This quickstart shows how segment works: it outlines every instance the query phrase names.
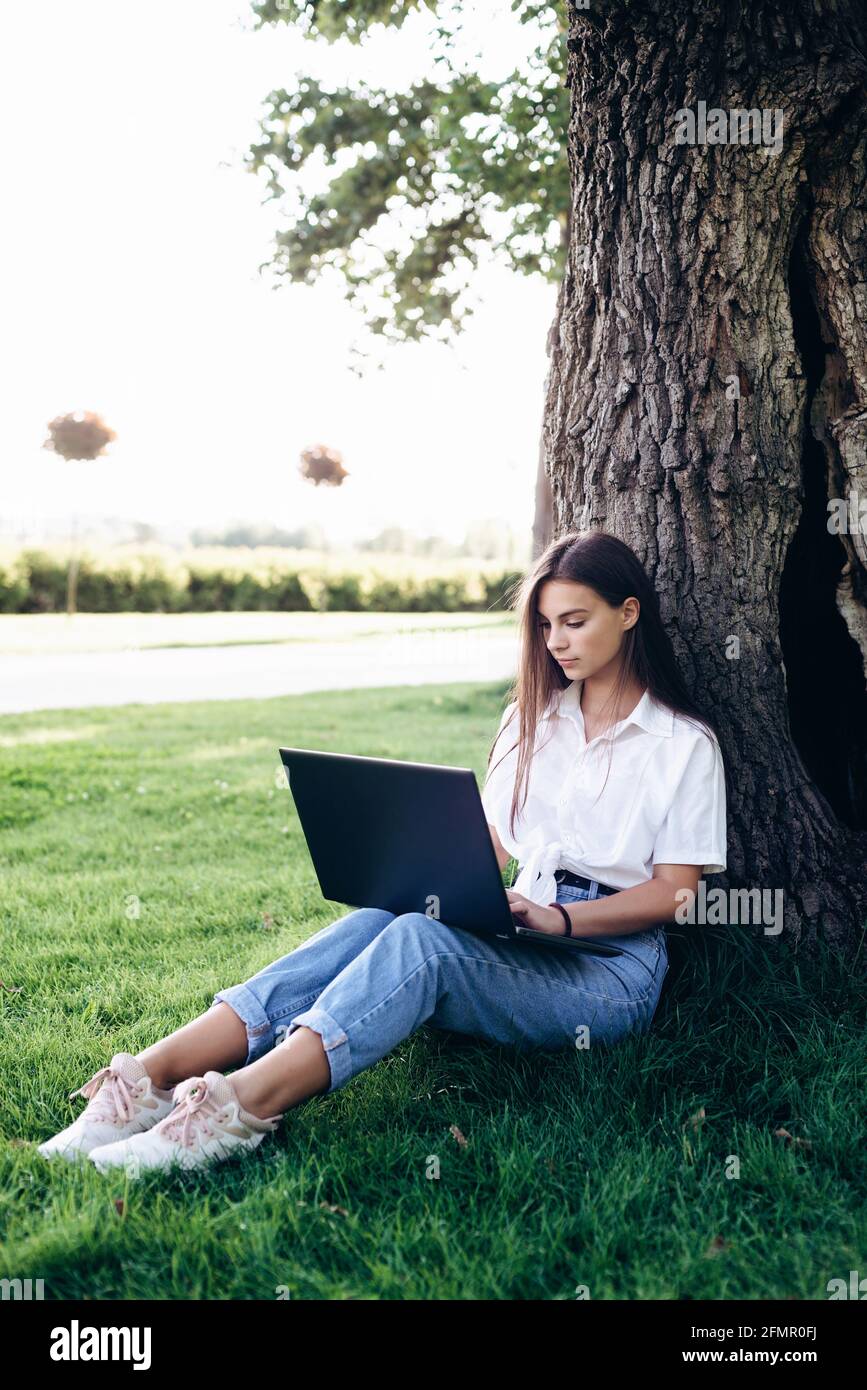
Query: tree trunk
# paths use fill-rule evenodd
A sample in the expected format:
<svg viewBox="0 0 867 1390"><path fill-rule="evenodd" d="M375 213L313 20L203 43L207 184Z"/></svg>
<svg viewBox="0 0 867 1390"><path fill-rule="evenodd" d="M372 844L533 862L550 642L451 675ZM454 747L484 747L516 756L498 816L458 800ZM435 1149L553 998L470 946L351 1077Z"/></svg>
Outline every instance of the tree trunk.
<svg viewBox="0 0 867 1390"><path fill-rule="evenodd" d="M68 566L67 583L66 611L68 616L75 616L77 609L77 598L79 563L78 538L78 518L74 517L72 522L71 535L71 548Z"/></svg>
<svg viewBox="0 0 867 1390"><path fill-rule="evenodd" d="M553 504L551 487L546 468L544 425L540 432L540 441L537 468L532 545L532 555L533 561L542 553L552 537L553 529Z"/></svg>
<svg viewBox="0 0 867 1390"><path fill-rule="evenodd" d="M607 529L631 544L653 577L681 667L696 699L718 723L730 775L728 873L708 885L784 889L784 937L811 949L820 937L854 958L863 933L867 895L867 534L832 532L828 499L850 499L849 524L857 527L858 499L867 500L867 12L862 0L772 0L753 6L659 0L610 0L601 11L583 11L569 0L571 236L548 379L545 430L557 532L574 526ZM770 114L765 143L677 143L683 107L699 116L699 102L711 108L783 110L782 143L776 151Z"/></svg>
<svg viewBox="0 0 867 1390"><path fill-rule="evenodd" d="M537 468L532 545L532 560L540 556L554 535L554 519L553 496L547 458L547 437L545 428L547 409L547 403L541 424ZM561 282L558 291L556 312L547 336L546 347L549 363L545 386L546 399L549 390L552 352L558 336L563 288ZM571 220L568 208L560 218L560 236L561 250L566 250L569 245Z"/></svg>

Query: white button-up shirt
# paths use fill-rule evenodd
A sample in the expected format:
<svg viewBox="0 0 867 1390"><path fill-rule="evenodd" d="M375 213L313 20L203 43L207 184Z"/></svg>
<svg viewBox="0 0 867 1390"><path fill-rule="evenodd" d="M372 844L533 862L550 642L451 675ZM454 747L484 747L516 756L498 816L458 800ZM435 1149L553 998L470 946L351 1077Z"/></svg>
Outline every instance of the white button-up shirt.
<svg viewBox="0 0 867 1390"><path fill-rule="evenodd" d="M509 833L509 813L517 763L517 748L505 753L518 737L517 703L509 704L503 715L482 799L488 822L494 826L502 844L522 867L513 889L535 902L550 903L556 898L555 870L562 867L615 888L629 888L651 879L655 863L699 864L704 875L726 870L726 794L722 756L716 739L645 692L630 715L587 743L580 704L582 680L574 680L554 697L538 724L525 805L516 817L514 837ZM611 768L603 791L611 741Z"/></svg>

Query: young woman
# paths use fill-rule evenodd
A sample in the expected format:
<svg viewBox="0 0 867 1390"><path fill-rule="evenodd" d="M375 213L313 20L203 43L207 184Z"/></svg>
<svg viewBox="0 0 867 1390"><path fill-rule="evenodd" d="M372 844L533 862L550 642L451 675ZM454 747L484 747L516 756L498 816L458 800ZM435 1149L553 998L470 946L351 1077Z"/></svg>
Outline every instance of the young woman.
<svg viewBox="0 0 867 1390"><path fill-rule="evenodd" d="M38 1149L45 1157L87 1155L102 1172L123 1165L133 1177L146 1167L199 1166L257 1146L291 1108L312 1095L334 1091L389 1052L423 1023L524 1048L551 1050L616 1041L649 1030L669 964L663 923L673 919L685 889L696 892L700 876L726 868L726 780L717 734L692 703L678 671L653 588L632 549L611 535L599 531L566 535L551 544L522 583L520 669L489 757L483 800L500 868L513 856L522 868L509 897L513 913L538 932L596 938L616 944L623 954L609 956L476 936L421 913L396 914L374 907L352 911L242 983L217 991L209 1011L138 1054L118 1053L80 1089L90 1103L73 1123Z"/></svg>

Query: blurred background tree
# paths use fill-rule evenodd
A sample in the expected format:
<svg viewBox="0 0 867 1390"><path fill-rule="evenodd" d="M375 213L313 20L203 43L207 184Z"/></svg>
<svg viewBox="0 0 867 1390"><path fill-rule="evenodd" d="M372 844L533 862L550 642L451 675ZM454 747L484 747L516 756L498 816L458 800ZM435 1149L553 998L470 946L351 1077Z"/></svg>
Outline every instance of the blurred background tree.
<svg viewBox="0 0 867 1390"><path fill-rule="evenodd" d="M345 478L349 476L348 471L343 467L342 456L339 451L330 448L322 444L317 444L302 451L299 469L302 476L317 486L323 485L337 487L341 486Z"/></svg>
<svg viewBox="0 0 867 1390"><path fill-rule="evenodd" d="M49 435L42 446L67 460L93 460L103 454L107 445L117 437L115 432L107 426L98 414L87 411L71 413L57 417L48 424ZM71 616L76 612L76 605L79 558L77 543L78 519L74 514L71 535L71 551L67 576L67 613Z"/></svg>
<svg viewBox="0 0 867 1390"><path fill-rule="evenodd" d="M259 141L248 151L247 162L254 172L266 171L271 198L282 200L287 225L275 236L274 270L295 282L312 284L326 271L336 272L371 332L395 344L430 337L446 341L459 331L473 311L469 286L485 249L504 258L514 270L560 283L568 238L569 181L565 147L570 96L566 87L565 6L536 0L514 0L511 7L528 34L525 61L502 80L486 80L460 64L467 55L460 38L471 0L263 0L253 5L257 26L291 23L312 40L363 42L377 29L401 27L413 12L427 10L435 19L430 78L398 91L377 89L360 82L351 87L326 87L313 77L298 77L291 90L278 88L267 96ZM541 440L536 489L533 554L538 554L551 534L552 507ZM321 164L334 173L323 192L307 193L300 188L302 170Z"/></svg>
<svg viewBox="0 0 867 1390"><path fill-rule="evenodd" d="M302 549L325 551L330 549L329 539L324 529L316 523L305 524L293 531L288 531L269 522L262 522L238 520L223 528L217 529L197 528L192 531L190 537L191 544L196 547L208 546L253 548L260 547Z"/></svg>

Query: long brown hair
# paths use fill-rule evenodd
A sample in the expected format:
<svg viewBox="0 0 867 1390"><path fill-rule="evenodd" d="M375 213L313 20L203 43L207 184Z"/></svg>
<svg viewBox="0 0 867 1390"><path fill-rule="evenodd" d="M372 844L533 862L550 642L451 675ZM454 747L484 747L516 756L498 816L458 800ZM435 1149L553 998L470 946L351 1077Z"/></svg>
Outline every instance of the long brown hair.
<svg viewBox="0 0 867 1390"><path fill-rule="evenodd" d="M568 532L550 543L528 574L508 591L509 606L518 611L521 651L518 671L507 698L507 703L517 702L518 738L502 756L519 749L509 820L509 830L514 838L516 815L526 802L530 766L539 721L565 687L572 682L548 650L537 618L538 596L542 585L552 579L584 584L612 607L618 607L630 596L640 601L639 619L624 634L620 672L610 703L616 712L622 695L632 679L645 687L658 702L695 723L718 741L715 727L692 700L678 668L672 644L661 620L658 596L637 556L625 542L602 530ZM498 739L498 733L488 754L488 776ZM609 757L609 772L614 745L611 739ZM506 727L514 725L514 711Z"/></svg>

